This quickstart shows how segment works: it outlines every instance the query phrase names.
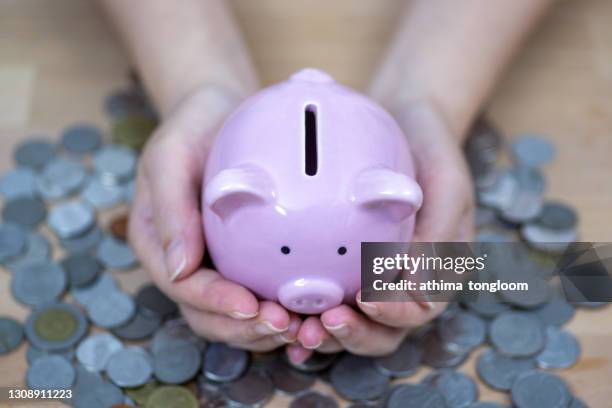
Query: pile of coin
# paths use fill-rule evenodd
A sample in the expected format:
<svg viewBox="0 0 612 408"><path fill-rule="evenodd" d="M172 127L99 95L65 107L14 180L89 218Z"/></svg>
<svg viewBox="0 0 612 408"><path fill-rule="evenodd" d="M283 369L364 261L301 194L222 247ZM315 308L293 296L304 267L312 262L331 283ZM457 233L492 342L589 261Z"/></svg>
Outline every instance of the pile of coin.
<svg viewBox="0 0 612 408"><path fill-rule="evenodd" d="M504 405L479 401L477 380L457 370L472 353L478 352L477 371L480 380L493 389L508 393L513 405L520 408L565 407L586 407L557 375L546 370L570 367L581 357L577 338L561 327L574 315L574 304L547 295L528 299L484 293L485 303L464 299L451 305L441 316L412 335L391 355L373 358L348 354L315 354L301 364L291 363L282 350L264 354L251 353L219 343L210 343L194 334L179 314L177 306L150 283L133 294L123 291L111 272L133 268L138 264L125 240L126 214L120 214L104 230L97 221L107 210L131 203L138 152L154 127L155 116L140 87L134 84L130 89L110 95L105 106L113 123L113 144L104 144L101 130L86 124L72 125L63 132L59 145L41 138L28 139L14 149L16 168L0 176L0 192L4 200L0 230L0 262L11 275L11 291L17 301L33 309L23 324L9 317L0 317L0 354L11 352L28 339L26 384L34 389L73 389L73 397L66 402L76 407L111 407L140 406L150 408L230 407L257 407L265 405L276 393L292 396L291 407L339 407L336 398L311 389L318 379L331 385L338 395L351 402L351 407L499 408ZM500 170L496 160L504 138L485 120L478 121L466 146L466 154L472 164L479 203L479 241L518 241L517 228L531 245L553 252L560 250L537 243L570 241L576 238L577 215L567 206L542 199L546 184L539 167L551 160L555 149L544 139L532 136L518 139L512 146L514 167ZM55 262L49 240L52 233L63 248L61 261ZM409 379L424 365L433 370L418 383ZM538 265L525 256L524 262L537 269Z"/></svg>

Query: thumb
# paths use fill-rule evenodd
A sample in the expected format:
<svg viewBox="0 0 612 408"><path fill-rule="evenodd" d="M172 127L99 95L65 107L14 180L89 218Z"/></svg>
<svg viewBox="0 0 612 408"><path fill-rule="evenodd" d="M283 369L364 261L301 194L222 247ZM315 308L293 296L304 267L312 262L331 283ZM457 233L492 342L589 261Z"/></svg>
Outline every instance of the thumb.
<svg viewBox="0 0 612 408"><path fill-rule="evenodd" d="M200 193L203 167L203 163L198 163L197 155L193 155L178 141L163 139L152 146L150 155L147 159L147 168L146 175L150 185L155 228L164 251L164 259L169 281L173 281L187 277L200 266L204 252L204 242L202 221L198 197ZM174 160L167 160L170 156Z"/></svg>

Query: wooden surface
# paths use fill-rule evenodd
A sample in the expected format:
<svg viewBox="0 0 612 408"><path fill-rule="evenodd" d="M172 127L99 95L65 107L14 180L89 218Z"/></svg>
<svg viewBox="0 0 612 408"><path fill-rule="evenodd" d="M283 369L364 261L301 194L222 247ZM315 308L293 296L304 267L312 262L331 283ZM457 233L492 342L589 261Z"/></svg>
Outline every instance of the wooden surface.
<svg viewBox="0 0 612 408"><path fill-rule="evenodd" d="M500 83L489 105L490 114L510 136L525 132L543 133L552 138L558 146L558 160L546 169L549 185L549 197L563 200L576 207L580 213L581 235L584 240L612 241L612 164L609 159L612 146L612 2L605 0L561 1L541 26ZM80 0L0 0L0 172L12 167L11 151L15 143L26 136L39 133L57 138L59 130L76 120L92 122L108 130L109 124L101 108L101 102L108 92L126 83L127 60L120 46L91 2ZM264 83L282 80L301 66L316 66L325 69L342 82L363 89L391 33L403 1L338 0L246 1L232 1ZM593 407L612 407L612 348L612 310L580 311L569 327L580 339L584 355L578 365L559 374L571 384L572 389ZM0 358L0 386L22 386L26 365L23 345L17 352ZM0 271L0 312L23 320L29 312L10 297L8 272ZM117 275L126 290L134 290L147 278L143 271ZM483 400L507 401L506 397L480 385ZM276 397L270 407L287 407L288 398ZM461 370L474 374L473 359ZM317 383L318 390L331 391L325 384ZM420 379L427 370L422 368L414 379Z"/></svg>

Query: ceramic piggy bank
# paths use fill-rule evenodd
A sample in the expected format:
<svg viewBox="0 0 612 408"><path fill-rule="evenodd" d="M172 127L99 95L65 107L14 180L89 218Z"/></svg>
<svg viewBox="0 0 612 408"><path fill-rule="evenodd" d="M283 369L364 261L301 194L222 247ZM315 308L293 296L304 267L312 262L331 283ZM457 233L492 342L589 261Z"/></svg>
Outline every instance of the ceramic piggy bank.
<svg viewBox="0 0 612 408"><path fill-rule="evenodd" d="M365 241L406 241L412 238L415 214L422 202L422 191L416 182L412 158L404 135L392 117L373 101L337 83L323 71L306 69L296 73L287 81L265 89L246 100L227 120L219 132L208 158L204 181L203 202L204 228L208 250L219 272L229 279L245 286L261 297L279 302L288 309L301 314L317 314L343 303L353 303L360 286L360 242Z"/></svg>

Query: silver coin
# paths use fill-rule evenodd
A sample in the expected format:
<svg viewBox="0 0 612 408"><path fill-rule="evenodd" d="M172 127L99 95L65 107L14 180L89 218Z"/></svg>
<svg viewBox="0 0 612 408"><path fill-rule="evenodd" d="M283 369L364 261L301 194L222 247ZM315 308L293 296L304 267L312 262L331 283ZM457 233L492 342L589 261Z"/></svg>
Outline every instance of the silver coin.
<svg viewBox="0 0 612 408"><path fill-rule="evenodd" d="M298 397L291 402L290 408L338 408L339 406L337 402L330 396L314 391L312 391Z"/></svg>
<svg viewBox="0 0 612 408"><path fill-rule="evenodd" d="M86 338L80 342L76 350L76 356L79 362L90 371L95 372L101 372L105 371L109 360L112 355L123 348L123 343L114 336L108 333L97 333Z"/></svg>
<svg viewBox="0 0 612 408"><path fill-rule="evenodd" d="M571 243L577 241L578 237L577 231L575 230L558 231L546 230L535 224L524 224L521 229L521 234L525 241L532 247L545 252L557 254L564 252Z"/></svg>
<svg viewBox="0 0 612 408"><path fill-rule="evenodd" d="M13 271L20 268L29 263L40 261L45 261L50 258L51 250L50 243L41 233L32 232L28 234L26 250L20 257L6 263L7 268Z"/></svg>
<svg viewBox="0 0 612 408"><path fill-rule="evenodd" d="M552 290L547 281L538 277L521 277L519 273L515 277L518 281L528 283L528 290L521 291L519 290L503 290L499 292L501 297L514 306L525 309L530 309L542 306L549 301L552 295Z"/></svg>
<svg viewBox="0 0 612 408"><path fill-rule="evenodd" d="M234 348L222 343L211 343L206 350L204 356L203 373L205 377L211 380L221 382L228 382L233 381L240 377L246 369L250 355L245 351L240 349Z"/></svg>
<svg viewBox="0 0 612 408"><path fill-rule="evenodd" d="M26 320L24 328L26 336L29 341L34 347L47 351L67 350L76 344L84 335L88 329L88 323L85 317L78 308L73 305L65 303L54 303L42 306L31 313ZM72 329L68 337L59 339L46 339L41 337L37 328L37 322L40 316L50 311L67 313L71 315L72 319L66 319L70 324Z"/></svg>
<svg viewBox="0 0 612 408"><path fill-rule="evenodd" d="M493 402L477 402L473 404L468 408L511 408L508 406Z"/></svg>
<svg viewBox="0 0 612 408"><path fill-rule="evenodd" d="M578 221L578 217L575 211L570 207L560 202L548 202L544 204L541 214L535 222L542 228L549 230L564 231L575 229Z"/></svg>
<svg viewBox="0 0 612 408"><path fill-rule="evenodd" d="M356 355L346 354L339 359L331 369L330 374L330 380L332 385L337 392L344 397L350 400L366 400L378 398L383 394L390 381L390 378L380 373L375 367L372 359Z"/></svg>
<svg viewBox="0 0 612 408"><path fill-rule="evenodd" d="M503 209L500 213L500 217L506 221L515 224L522 224L528 222L537 218L542 211L543 203L543 196L539 193L526 190L519 190L509 206Z"/></svg>
<svg viewBox="0 0 612 408"><path fill-rule="evenodd" d="M85 124L77 124L69 127L62 133L61 142L62 145L65 150L71 153L78 154L90 153L95 151L100 148L102 140L102 134L100 130L94 126Z"/></svg>
<svg viewBox="0 0 612 408"><path fill-rule="evenodd" d="M56 263L49 261L35 261L26 264L14 271L11 283L11 291L16 300L26 305L32 306L36 306L55 301L60 297L66 288L67 280L65 271Z"/></svg>
<svg viewBox="0 0 612 408"><path fill-rule="evenodd" d="M532 356L540 352L544 347L546 338L543 324L537 319L526 313L518 312L506 312L496 317L491 323L489 327L489 339L496 349L502 354L513 357L527 357ZM516 335L520 332L520 336Z"/></svg>
<svg viewBox="0 0 612 408"><path fill-rule="evenodd" d="M162 317L166 317L175 314L178 310L176 303L170 299L162 292L159 289L155 284L147 284L140 288L136 296L136 302L142 307Z"/></svg>
<svg viewBox="0 0 612 408"><path fill-rule="evenodd" d="M45 219L46 215L46 206L42 201L36 198L20 197L6 202L2 211L2 216L4 221L18 225L24 228L35 228L39 223Z"/></svg>
<svg viewBox="0 0 612 408"><path fill-rule="evenodd" d="M96 253L97 258L106 268L115 269L129 269L135 266L137 262L137 259L127 243L118 240L110 236L105 236L98 246Z"/></svg>
<svg viewBox="0 0 612 408"><path fill-rule="evenodd" d="M120 90L109 95L106 99L104 104L106 112L114 119L119 119L133 113L139 113L144 111L146 103L141 93L131 90Z"/></svg>
<svg viewBox="0 0 612 408"><path fill-rule="evenodd" d="M514 140L511 146L513 157L516 162L526 166L535 167L539 167L552 161L555 155L555 149L551 142L542 136L534 135L525 135Z"/></svg>
<svg viewBox="0 0 612 408"><path fill-rule="evenodd" d="M181 384L193 379L200 369L202 365L202 355L199 349L194 345L187 342L175 343L165 347L158 351L154 356L154 370L155 376L159 381L169 384Z"/></svg>
<svg viewBox="0 0 612 408"><path fill-rule="evenodd" d="M32 198L36 196L37 192L35 184L36 173L28 168L18 168L5 173L4 173L0 179L0 193L4 198L6 200L11 200L16 198L25 197Z"/></svg>
<svg viewBox="0 0 612 408"><path fill-rule="evenodd" d="M55 390L67 390L72 388L76 378L76 373L74 367L63 357L56 355L48 355L35 360L27 370L26 379L27 384L30 389Z"/></svg>
<svg viewBox="0 0 612 408"><path fill-rule="evenodd" d="M70 292L73 298L80 304L86 307L96 298L100 296L105 296L107 293L117 291L119 290L116 282L110 273L104 272L99 275L99 276L92 284L81 288L72 287Z"/></svg>
<svg viewBox="0 0 612 408"><path fill-rule="evenodd" d="M129 180L134 177L136 166L136 156L134 152L128 148L116 145L110 145L104 147L97 152L94 157L94 168L97 175L104 184L113 185L118 185Z"/></svg>
<svg viewBox="0 0 612 408"><path fill-rule="evenodd" d="M103 296L96 296L87 306L87 310L89 318L96 326L104 328L112 328L120 326L130 320L135 315L135 304L133 298L124 292L116 291L109 291Z"/></svg>
<svg viewBox="0 0 612 408"><path fill-rule="evenodd" d="M562 326L574 317L575 309L571 304L564 300L554 300L554 299L546 303L541 307L533 311L542 321L546 325Z"/></svg>
<svg viewBox="0 0 612 408"><path fill-rule="evenodd" d="M206 347L206 341L194 333L187 323L183 318L178 318L172 320L166 321L160 329L156 331L151 343L151 350L154 355L160 352L160 350L175 343L187 342L196 346L202 353Z"/></svg>
<svg viewBox="0 0 612 408"><path fill-rule="evenodd" d="M122 325L112 329L112 333L121 338L127 340L143 340L151 336L161 325L161 318L162 317L138 306L136 312L132 319Z"/></svg>
<svg viewBox="0 0 612 408"><path fill-rule="evenodd" d="M77 408L111 407L116 404L120 404L125 401L125 397L120 389L116 386L102 379L99 374L95 373L89 371L81 365L77 365L76 369L77 375L75 387L73 389L73 397L71 403Z"/></svg>
<svg viewBox="0 0 612 408"><path fill-rule="evenodd" d="M315 382L316 378L314 375L307 373L301 372L292 368L286 363L279 360L275 360L275 363L267 370L273 383L275 389L281 393L289 395L300 395L312 387Z"/></svg>
<svg viewBox="0 0 612 408"><path fill-rule="evenodd" d="M424 384L402 384L393 391L388 400L387 405L388 408L448 408L446 401L441 392L431 386Z"/></svg>
<svg viewBox="0 0 612 408"><path fill-rule="evenodd" d="M441 369L428 374L422 381L422 383L432 386L442 393L446 401L449 408L466 408L478 400L478 389L475 383L469 376L451 369Z"/></svg>
<svg viewBox="0 0 612 408"><path fill-rule="evenodd" d="M392 353L385 356L378 357L374 359L374 366L383 374L390 377L406 377L415 373L421 363L422 351L419 344L414 339L407 337L400 345L397 350Z"/></svg>
<svg viewBox="0 0 612 408"><path fill-rule="evenodd" d="M40 175L36 179L35 183L38 191L41 196L48 200L55 200L66 197L75 192L82 186L86 179L87 173L82 164L74 160L63 158L57 158L47 164Z"/></svg>
<svg viewBox="0 0 612 408"><path fill-rule="evenodd" d="M33 346L30 343L26 351L26 357L28 364L32 364L36 360L42 357L50 355L57 355L65 359L70 362L72 361L75 355L74 349L70 348L63 350L57 350L51 351L43 350Z"/></svg>
<svg viewBox="0 0 612 408"><path fill-rule="evenodd" d="M535 358L537 364L540 368L547 369L564 369L573 366L579 359L581 352L579 344L576 338L570 332L562 330L552 326L549 326L546 331L546 344L544 348Z"/></svg>
<svg viewBox="0 0 612 408"><path fill-rule="evenodd" d="M548 373L532 371L524 374L518 377L512 387L511 393L512 401L517 408L540 408L544 407L555 408L563 408L568 407L572 399L572 397L567 386L563 380L556 376Z"/></svg>
<svg viewBox="0 0 612 408"><path fill-rule="evenodd" d="M286 361L294 368L300 371L311 373L315 372L319 372L325 370L331 366L336 360L338 355L333 353L327 354L315 352L302 363L295 363L285 357Z"/></svg>
<svg viewBox="0 0 612 408"><path fill-rule="evenodd" d="M588 408L588 406L579 398L575 396L574 396L571 403L570 402L569 408Z"/></svg>
<svg viewBox="0 0 612 408"><path fill-rule="evenodd" d="M266 404L272 398L274 391L272 383L268 376L263 372L259 370L251 369L243 376L237 380L228 384L225 390L225 394L231 405L254 407L260 407Z"/></svg>
<svg viewBox="0 0 612 408"><path fill-rule="evenodd" d="M41 169L56 156L56 149L54 145L47 140L36 138L32 138L18 144L14 152L14 159L19 166L23 166L35 169Z"/></svg>
<svg viewBox="0 0 612 408"><path fill-rule="evenodd" d="M150 380L153 373L153 369L150 356L142 347L130 346L114 353L108 361L106 372L109 378L119 387L135 387L143 385Z"/></svg>
<svg viewBox="0 0 612 408"><path fill-rule="evenodd" d="M22 325L18 322L10 317L0 316L0 355L9 353L17 348L23 340L24 332Z"/></svg>
<svg viewBox="0 0 612 408"><path fill-rule="evenodd" d="M4 224L0 224L0 263L5 263L21 255L26 250L26 235L21 227L11 224L6 223Z"/></svg>
<svg viewBox="0 0 612 408"><path fill-rule="evenodd" d="M62 266L67 273L71 287L83 287L93 283L102 271L102 265L92 256L86 253L73 253L64 258L61 263Z"/></svg>
<svg viewBox="0 0 612 408"><path fill-rule="evenodd" d="M469 310L484 318L489 319L510 310L510 306L504 302L494 293L486 291L478 292L477 297L465 302L465 304Z"/></svg>
<svg viewBox="0 0 612 408"><path fill-rule="evenodd" d="M486 334L486 324L482 319L470 313L462 312L457 312L450 317L442 321L438 328L438 332L441 340L444 345L449 351L457 353L467 353L485 342Z"/></svg>
<svg viewBox="0 0 612 408"><path fill-rule="evenodd" d="M95 215L93 209L88 204L77 201L70 202L59 204L52 208L49 213L48 222L50 227L60 239L72 238L85 232L91 228L95 222Z"/></svg>
<svg viewBox="0 0 612 408"><path fill-rule="evenodd" d="M90 229L76 236L69 238L60 239L61 245L69 252L87 252L92 250L98 246L104 235L102 231L97 225L93 225Z"/></svg>
<svg viewBox="0 0 612 408"><path fill-rule="evenodd" d="M513 170L519 184L521 191L524 191L534 193L541 196L547 188L547 182L539 168L521 165L519 163Z"/></svg>
<svg viewBox="0 0 612 408"><path fill-rule="evenodd" d="M89 204L98 209L108 209L120 203L123 197L123 190L120 186L104 184L98 179L94 177L89 180L81 193L81 197Z"/></svg>
<svg viewBox="0 0 612 408"><path fill-rule="evenodd" d="M518 181L512 172L506 171L500 175L500 176L492 186L482 189L478 191L478 201L481 205L494 208L501 211L511 207L519 189Z"/></svg>
<svg viewBox="0 0 612 408"><path fill-rule="evenodd" d="M491 387L498 390L507 391L511 389L512 385L518 376L524 373L531 371L535 368L535 364L532 358L526 358L520 359L508 357L500 354L491 349L486 349L479 357L476 364L476 370L481 380Z"/></svg>
<svg viewBox="0 0 612 408"><path fill-rule="evenodd" d="M467 353L452 352L441 340L436 330L431 330L424 335L423 336L422 341L424 349L422 359L425 364L433 368L446 368L457 367L465 361L468 355Z"/></svg>

